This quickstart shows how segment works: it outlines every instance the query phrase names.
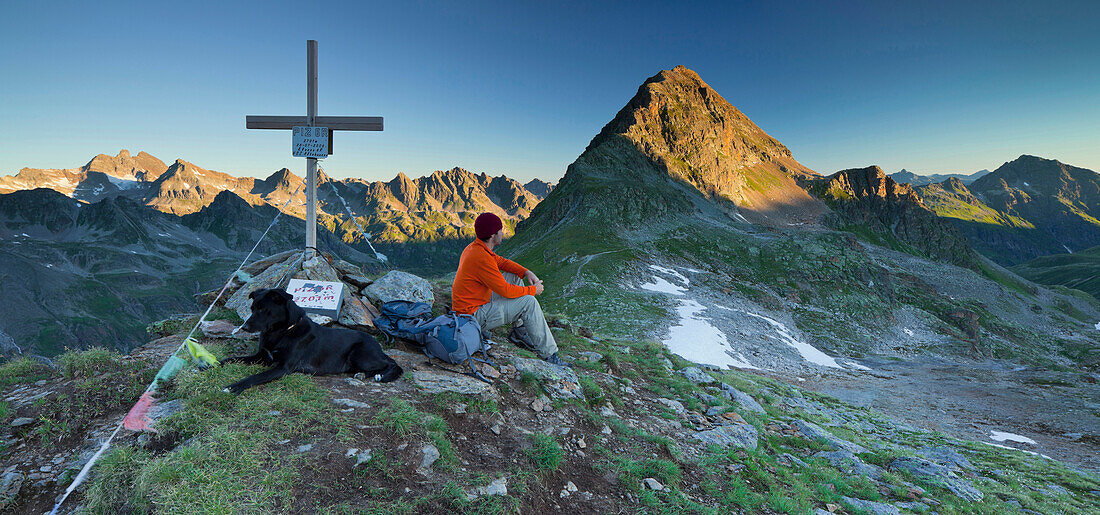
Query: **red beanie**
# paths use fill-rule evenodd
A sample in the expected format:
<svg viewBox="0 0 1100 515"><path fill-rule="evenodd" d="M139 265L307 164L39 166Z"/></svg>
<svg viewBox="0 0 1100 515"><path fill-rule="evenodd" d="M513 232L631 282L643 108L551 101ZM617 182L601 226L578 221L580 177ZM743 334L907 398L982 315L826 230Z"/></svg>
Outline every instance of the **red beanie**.
<svg viewBox="0 0 1100 515"><path fill-rule="evenodd" d="M503 228L503 224L500 218L494 214L486 212L479 215L476 219L474 225L475 233L478 239L485 240L491 237Z"/></svg>

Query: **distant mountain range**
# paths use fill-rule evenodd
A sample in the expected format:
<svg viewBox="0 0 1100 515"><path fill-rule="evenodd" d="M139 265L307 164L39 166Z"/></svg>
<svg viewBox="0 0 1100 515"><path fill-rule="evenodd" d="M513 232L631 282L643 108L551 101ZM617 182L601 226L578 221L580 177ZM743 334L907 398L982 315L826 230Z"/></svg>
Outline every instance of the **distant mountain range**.
<svg viewBox="0 0 1100 515"><path fill-rule="evenodd" d="M964 184L969 184L978 179L990 173L990 170L986 169L970 174L957 173L953 174L935 174L925 175L917 174L903 169L898 172L889 175L895 182L909 184L914 187L922 186L947 180L953 178L960 180Z"/></svg>
<svg viewBox="0 0 1100 515"><path fill-rule="evenodd" d="M958 228L978 251L1005 266L1019 264L1041 256L1083 250L1100 244L1100 173L1035 156L1023 155L967 185L955 178L917 188L917 193L929 208Z"/></svg>
<svg viewBox="0 0 1100 515"><path fill-rule="evenodd" d="M70 169L22 169L16 176L0 177L0 297L18 300L0 314L0 354L7 352L9 338L26 350L52 356L67 347L103 346L125 350L145 340L145 325L175 312L196 310L191 294L219 285L285 204L285 213L258 251L262 255L302 246L305 198L303 180L283 168L265 179L239 178L177 159L171 166L144 152L133 156L124 149L115 156L98 155L82 167ZM389 265L415 271L452 269L464 244L472 237L472 221L479 212L492 211L504 218L508 232L543 198L512 179L454 169L411 180L402 173L390 181L335 180L319 174L319 247L372 270L383 269L363 241L363 235L347 214L345 203L382 253L390 258ZM528 184L538 192L550 192L552 185L535 179Z"/></svg>
<svg viewBox="0 0 1100 515"><path fill-rule="evenodd" d="M361 237L341 224L349 219L344 202L364 228L384 242L428 241L469 235L469 218L483 211L493 212L513 222L523 218L552 188L551 184L536 179L527 183L533 190L505 176L491 177L484 173L476 174L457 167L447 171L437 171L428 176L411 179L401 172L390 182L369 182L356 179L334 180L321 172L318 179L319 211L337 220L335 227L349 242ZM284 169L275 172L265 179L239 177L203 168L180 158L170 165L143 151L133 156L125 149L114 156L99 154L82 167L70 169L23 169L13 176L0 177L0 194L45 187L86 203L94 203L107 198L126 197L165 213L184 215L197 212L210 205L221 192L228 191L254 206L268 204L282 209L288 200L285 212L304 218L305 195L303 179Z"/></svg>

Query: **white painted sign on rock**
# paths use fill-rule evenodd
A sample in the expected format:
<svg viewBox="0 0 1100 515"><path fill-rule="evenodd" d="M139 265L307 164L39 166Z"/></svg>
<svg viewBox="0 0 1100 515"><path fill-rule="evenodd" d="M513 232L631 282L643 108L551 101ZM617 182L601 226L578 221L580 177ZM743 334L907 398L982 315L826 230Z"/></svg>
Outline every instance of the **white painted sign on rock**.
<svg viewBox="0 0 1100 515"><path fill-rule="evenodd" d="M342 282L319 281L304 279L291 279L287 287L287 292L294 296L294 302L308 313L314 313L327 316L335 320L339 318L339 314L342 304L343 290L344 286Z"/></svg>

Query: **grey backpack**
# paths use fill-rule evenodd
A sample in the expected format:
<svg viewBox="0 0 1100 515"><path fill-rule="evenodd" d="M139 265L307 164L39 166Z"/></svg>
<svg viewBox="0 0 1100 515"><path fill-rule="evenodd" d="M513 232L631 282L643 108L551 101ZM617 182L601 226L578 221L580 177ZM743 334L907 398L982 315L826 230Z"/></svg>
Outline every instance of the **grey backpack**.
<svg viewBox="0 0 1100 515"><path fill-rule="evenodd" d="M451 312L450 314L442 315L408 330L423 347L425 354L452 364L467 364L472 371L466 374L490 383L476 368L475 362L482 362L492 365L488 358L488 339L473 316ZM475 358L476 352L481 352L483 358Z"/></svg>

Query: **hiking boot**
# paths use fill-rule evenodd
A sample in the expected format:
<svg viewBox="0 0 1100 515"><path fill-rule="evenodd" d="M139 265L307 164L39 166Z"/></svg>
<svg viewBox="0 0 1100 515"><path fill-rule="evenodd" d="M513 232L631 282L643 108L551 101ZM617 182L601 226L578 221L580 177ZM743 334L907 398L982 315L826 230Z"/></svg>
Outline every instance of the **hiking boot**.
<svg viewBox="0 0 1100 515"><path fill-rule="evenodd" d="M508 336L509 341L515 344L519 347L525 350L536 352L536 348L525 326L523 325L517 325L519 326L514 326Z"/></svg>
<svg viewBox="0 0 1100 515"><path fill-rule="evenodd" d="M559 357L558 353L555 353L550 356L544 359L544 361L552 365L563 367L572 368L573 366L572 364L563 360Z"/></svg>

